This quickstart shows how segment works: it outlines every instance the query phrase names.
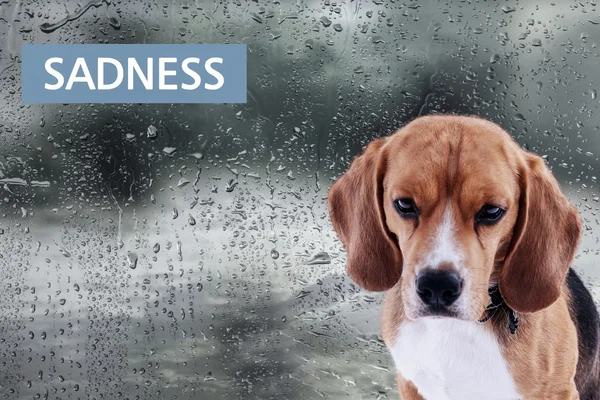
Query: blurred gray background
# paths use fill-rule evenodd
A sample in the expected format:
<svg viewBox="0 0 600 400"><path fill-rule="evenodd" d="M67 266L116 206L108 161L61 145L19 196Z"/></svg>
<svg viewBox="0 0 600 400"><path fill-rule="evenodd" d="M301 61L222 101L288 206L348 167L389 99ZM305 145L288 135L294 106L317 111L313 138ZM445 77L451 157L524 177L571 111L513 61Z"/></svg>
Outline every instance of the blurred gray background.
<svg viewBox="0 0 600 400"><path fill-rule="evenodd" d="M575 265L597 300L600 294L597 167L600 150L598 95L600 11L595 1L456 2L359 0L333 1L101 1L0 0L0 399L395 399L395 371L379 334L380 294L362 291L344 276L345 256L329 222L325 200L329 186L370 140L390 133L415 116L438 112L477 114L501 124L526 148L544 156L585 220L585 234ZM242 105L21 105L20 46L24 43L244 43L248 45L248 103Z"/></svg>

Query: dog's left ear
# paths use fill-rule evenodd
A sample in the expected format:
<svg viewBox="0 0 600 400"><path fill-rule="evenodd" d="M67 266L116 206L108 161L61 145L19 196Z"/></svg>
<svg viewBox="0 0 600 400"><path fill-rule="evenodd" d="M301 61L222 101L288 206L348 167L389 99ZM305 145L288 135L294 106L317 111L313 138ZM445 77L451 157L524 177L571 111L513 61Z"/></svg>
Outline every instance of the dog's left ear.
<svg viewBox="0 0 600 400"><path fill-rule="evenodd" d="M387 167L387 159L382 151L387 139L383 138L371 142L363 154L354 160L349 170L336 181L329 191L328 200L330 215L333 226L347 253L347 261L346 268L349 276L362 287L370 291L385 291L394 286L402 275L402 256L398 245L385 223L383 207L383 180Z"/></svg>
<svg viewBox="0 0 600 400"><path fill-rule="evenodd" d="M576 251L581 236L582 224L578 212L562 192L559 185L541 158L532 154L524 152L524 161L520 169L520 188L519 213L505 262L500 274L499 287L502 295L508 306L518 312L527 313L538 311L551 305L559 298L562 286Z"/></svg>

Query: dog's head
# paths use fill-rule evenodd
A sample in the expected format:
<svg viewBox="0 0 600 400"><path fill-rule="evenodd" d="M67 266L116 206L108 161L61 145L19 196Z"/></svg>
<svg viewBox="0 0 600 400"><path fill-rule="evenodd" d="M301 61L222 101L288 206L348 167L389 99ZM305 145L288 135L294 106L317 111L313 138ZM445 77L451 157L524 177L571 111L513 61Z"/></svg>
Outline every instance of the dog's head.
<svg viewBox="0 0 600 400"><path fill-rule="evenodd" d="M542 159L521 149L502 128L488 121L478 118L451 116L432 116L416 119L393 135L372 142L346 173L336 181L329 193L329 210L334 227L347 252L347 272L353 280L368 290L383 291L400 284L406 317L413 319L426 316L444 316L468 320L480 319L490 301L488 288L497 284L506 303L517 312L534 312L550 306L557 298L581 236L581 221L576 209L570 204Z"/></svg>

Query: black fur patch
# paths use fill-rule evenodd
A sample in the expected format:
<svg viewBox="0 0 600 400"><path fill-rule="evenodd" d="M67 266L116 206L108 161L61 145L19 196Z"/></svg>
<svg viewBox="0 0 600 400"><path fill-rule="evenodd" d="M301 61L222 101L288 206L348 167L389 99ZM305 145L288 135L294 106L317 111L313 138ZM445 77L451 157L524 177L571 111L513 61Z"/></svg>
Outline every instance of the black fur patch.
<svg viewBox="0 0 600 400"><path fill-rule="evenodd" d="M578 331L579 351L579 356L575 381L581 400L600 400L600 319L592 297L575 271L570 269L566 279L571 298L570 309L571 318L576 326Z"/></svg>

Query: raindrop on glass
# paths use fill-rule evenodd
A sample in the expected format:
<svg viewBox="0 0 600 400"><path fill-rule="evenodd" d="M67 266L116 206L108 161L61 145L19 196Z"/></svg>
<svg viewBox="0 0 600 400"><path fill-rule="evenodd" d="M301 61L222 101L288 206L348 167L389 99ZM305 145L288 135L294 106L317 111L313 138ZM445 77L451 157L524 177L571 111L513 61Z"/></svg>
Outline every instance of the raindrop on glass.
<svg viewBox="0 0 600 400"><path fill-rule="evenodd" d="M324 252L320 252L315 255L309 260L304 264L309 265L313 265L330 264L331 262L331 258L328 253Z"/></svg>
<svg viewBox="0 0 600 400"><path fill-rule="evenodd" d="M155 126L151 125L147 128L147 137L151 139L155 139L157 136L157 129Z"/></svg>
<svg viewBox="0 0 600 400"><path fill-rule="evenodd" d="M134 269L137 267L138 257L136 253L132 252L128 252L127 257L129 268Z"/></svg>

